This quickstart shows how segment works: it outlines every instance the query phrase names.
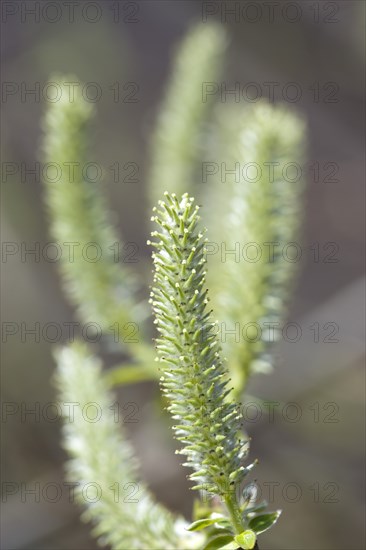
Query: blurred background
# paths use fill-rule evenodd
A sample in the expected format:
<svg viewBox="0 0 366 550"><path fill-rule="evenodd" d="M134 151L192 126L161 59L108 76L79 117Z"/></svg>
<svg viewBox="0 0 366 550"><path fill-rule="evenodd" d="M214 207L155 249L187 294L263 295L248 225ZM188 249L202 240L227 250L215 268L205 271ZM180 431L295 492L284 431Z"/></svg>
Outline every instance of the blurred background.
<svg viewBox="0 0 366 550"><path fill-rule="evenodd" d="M276 527L261 537L261 549L294 550L355 550L364 548L364 295L364 19L365 5L363 1L311 2L232 2L159 1L105 2L75 2L73 17L64 2L2 2L3 49L2 124L2 241L30 249L50 242L39 175L22 174L22 165L30 169L39 158L42 117L47 104L41 90L52 72L75 74L84 82L97 82L103 92L97 104L91 160L107 167L135 162L139 169L134 182L114 182L112 176L101 183L124 241L138 243L137 268L145 269L150 253L146 245L150 219L146 190L149 159L149 139L170 72L173 52L194 21L215 20L224 25L231 37L223 78L229 87L255 81L265 97L269 97L266 82L276 82L275 100L283 100L282 92L290 82L296 82L302 97L290 104L306 117L309 129L309 167L318 163L319 173L309 168L303 237L304 252L288 319L302 326L302 336L297 343L279 342L279 362L273 374L257 376L250 384L249 394L279 403L273 418L254 408L247 408L247 430L253 439L251 456L261 458L256 473L263 498L285 512ZM53 348L68 339L65 332L56 343L23 334L21 322L28 328L54 322L63 325L76 319L62 292L56 263L18 253L2 256L2 329L7 322L19 327L15 334L2 333L2 549L89 549L97 547L63 483L64 454L60 446L60 422L41 413L56 396L51 380L54 369ZM160 500L189 517L193 497L174 453L174 443L157 403L157 387L149 382L118 390L119 401L136 403L138 422L126 425L142 462L143 474ZM136 102L114 102L116 81L125 95L133 90ZM319 339L314 336L314 323L319 323ZM26 90L37 89L38 82L41 93L26 94ZM332 342L326 337L337 326ZM9 173L10 162L18 168Z"/></svg>

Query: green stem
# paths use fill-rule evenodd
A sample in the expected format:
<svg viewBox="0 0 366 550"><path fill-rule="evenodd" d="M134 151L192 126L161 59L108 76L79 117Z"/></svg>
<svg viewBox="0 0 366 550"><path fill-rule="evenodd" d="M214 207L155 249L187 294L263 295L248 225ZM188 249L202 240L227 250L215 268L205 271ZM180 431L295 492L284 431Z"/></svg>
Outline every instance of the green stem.
<svg viewBox="0 0 366 550"><path fill-rule="evenodd" d="M125 385L149 381L157 381L158 377L155 372L150 369L145 367L140 364L128 364L115 367L106 372L105 376L113 386Z"/></svg>
<svg viewBox="0 0 366 550"><path fill-rule="evenodd" d="M143 342L139 342L133 351L133 358L138 362L134 363L128 363L120 365L117 365L107 371L105 375L109 382L114 386L130 384L141 382L154 380L155 381L159 380L160 374L155 361L155 357L152 349Z"/></svg>
<svg viewBox="0 0 366 550"><path fill-rule="evenodd" d="M232 493L224 497L225 503L227 508L234 528L237 534L243 533L244 527L242 524L240 511L235 494Z"/></svg>

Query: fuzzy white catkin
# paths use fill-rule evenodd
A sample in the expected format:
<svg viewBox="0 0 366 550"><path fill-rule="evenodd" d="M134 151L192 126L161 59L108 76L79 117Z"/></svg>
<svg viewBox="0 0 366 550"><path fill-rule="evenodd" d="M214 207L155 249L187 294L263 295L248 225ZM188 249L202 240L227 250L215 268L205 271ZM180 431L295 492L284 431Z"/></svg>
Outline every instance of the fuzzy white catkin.
<svg viewBox="0 0 366 550"><path fill-rule="evenodd" d="M63 409L64 423L64 446L71 458L67 464L67 479L75 484L76 500L85 508L84 519L94 524L94 533L105 544L111 545L115 550L126 548L133 550L149 550L197 548L197 543L201 542L202 537L187 533L182 537L182 526L188 526L182 518L175 517L161 505L157 504L145 485L139 480L137 463L130 445L120 423L116 422L112 406L115 401L108 384L102 375L101 362L90 353L84 343L76 342L71 346L63 349L57 353L58 368L56 381L59 391L59 400ZM91 503L82 491L89 483L100 488L99 498ZM96 404L95 408L98 412L98 422L91 422L86 411L89 404ZM133 488L133 498L126 498ZM119 488L119 495L113 488Z"/></svg>

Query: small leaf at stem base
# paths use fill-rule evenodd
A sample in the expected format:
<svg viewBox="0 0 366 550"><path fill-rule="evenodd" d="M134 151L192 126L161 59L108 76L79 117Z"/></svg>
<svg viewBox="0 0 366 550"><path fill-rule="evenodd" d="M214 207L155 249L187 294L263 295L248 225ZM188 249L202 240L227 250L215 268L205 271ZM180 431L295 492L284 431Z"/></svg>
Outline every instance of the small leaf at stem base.
<svg viewBox="0 0 366 550"><path fill-rule="evenodd" d="M254 531L250 530L247 530L234 537L235 542L239 545L239 547L245 550L251 550L254 548L256 541L256 535Z"/></svg>

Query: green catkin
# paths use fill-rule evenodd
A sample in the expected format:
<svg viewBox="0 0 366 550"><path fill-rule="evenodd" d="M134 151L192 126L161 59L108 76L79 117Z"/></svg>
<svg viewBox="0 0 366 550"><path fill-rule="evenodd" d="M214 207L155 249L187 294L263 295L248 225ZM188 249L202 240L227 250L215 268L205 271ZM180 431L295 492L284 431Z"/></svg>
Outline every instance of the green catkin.
<svg viewBox="0 0 366 550"><path fill-rule="evenodd" d="M189 478L196 484L194 489L202 489L224 497L242 482L248 470L242 464L247 452L240 429L240 418L238 406L229 399L230 390L226 369L222 363L220 346L216 334L216 326L207 307L209 301L205 284L204 236L198 227L198 206L194 206L194 200L185 193L179 200L176 195L165 193L165 201L159 201L159 209L154 209L153 219L159 226L159 231L153 231L154 242L147 241L157 250L153 255L155 267L154 284L151 296L151 301L159 336L155 342L162 373L161 386L169 402L169 410L176 424L173 428L176 438L184 445L178 452L187 456L186 466L193 468L194 472Z"/></svg>

